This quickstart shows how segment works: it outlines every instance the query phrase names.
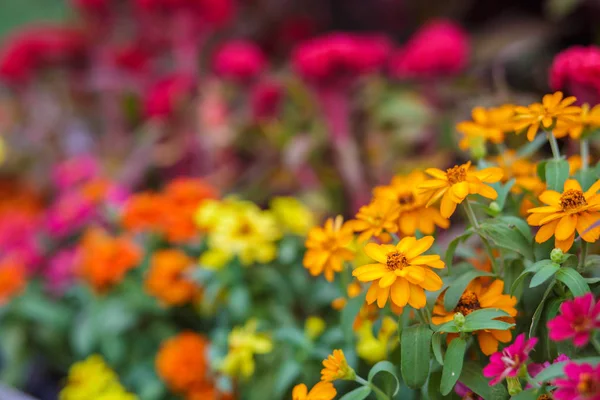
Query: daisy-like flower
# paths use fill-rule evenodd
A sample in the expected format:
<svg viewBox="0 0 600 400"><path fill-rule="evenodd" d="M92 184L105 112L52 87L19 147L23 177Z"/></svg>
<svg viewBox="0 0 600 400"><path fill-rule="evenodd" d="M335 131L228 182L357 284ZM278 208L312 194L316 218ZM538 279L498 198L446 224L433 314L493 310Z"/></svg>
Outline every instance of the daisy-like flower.
<svg viewBox="0 0 600 400"><path fill-rule="evenodd" d="M572 96L563 99L563 92L556 92L553 94L548 94L542 97L542 103L534 103L527 106L515 106L514 128L517 133L527 128L527 137L529 141L533 141L541 126L546 130L552 130L560 124L568 124L576 120L577 115L581 112L580 107L571 105L576 102L576 98Z"/></svg>
<svg viewBox="0 0 600 400"><path fill-rule="evenodd" d="M563 194L550 190L544 191L538 198L545 206L529 209L530 215L526 221L533 226L540 226L535 238L536 242L543 243L555 235L555 247L567 252L573 244L576 231L585 242L595 242L600 236L600 226L589 229L600 220L600 197L597 193L600 189L600 181L595 182L588 191L584 192L576 180L570 179L565 182Z"/></svg>
<svg viewBox="0 0 600 400"><path fill-rule="evenodd" d="M575 346L582 347L588 344L590 337L595 330L600 330L600 300L595 303L593 293L587 293L586 295L576 298L571 301L566 301L561 304L560 309L560 314L548 322L550 340L561 341L572 339Z"/></svg>
<svg viewBox="0 0 600 400"><path fill-rule="evenodd" d="M321 371L321 381L326 382L332 382L336 380L353 380L356 375L354 370L349 366L342 350L338 349L333 351L323 362L324 367Z"/></svg>
<svg viewBox="0 0 600 400"><path fill-rule="evenodd" d="M458 204L462 203L469 194L478 194L482 196L493 200L497 198L497 193L492 187L486 184L498 182L502 178L503 174L502 169L496 167L488 168L478 171L471 167L470 161L465 164L455 166L444 171L436 168L429 168L425 172L434 178L426 181L421 184L418 189L418 193L425 195L429 199L426 205L428 207L441 198L441 203L440 210L442 217L449 218L454 212Z"/></svg>
<svg viewBox="0 0 600 400"><path fill-rule="evenodd" d="M517 377L522 367L528 360L529 354L536 344L538 340L537 338L526 339L524 333L518 335L514 343L508 346L499 352L494 353L490 358L490 362L483 370L483 375L488 378L493 378L490 382L490 386L496 385L508 377Z"/></svg>
<svg viewBox="0 0 600 400"><path fill-rule="evenodd" d="M418 240L414 237L405 237L396 245L368 243L364 249L366 254L377 262L376 263L364 265L354 270L353 274L360 282L372 282L366 296L367 303L371 304L377 301L378 307L383 308L386 304L389 297L397 307L404 307L407 303L418 310L426 305L425 290L432 291L439 290L443 284L441 278L429 268L443 269L445 265L438 255L422 255L434 244L434 239L431 235Z"/></svg>
<svg viewBox="0 0 600 400"><path fill-rule="evenodd" d="M438 209L434 207L426 207L428 198L425 195L418 193L417 189L419 185L427 180L427 176L421 171L414 171L409 174L404 176L400 175L394 177L389 185L376 187L373 192L375 198L385 198L393 201L399 206L399 211L397 224L398 228L403 235L414 236L417 230L423 234L430 235L434 233L436 226L445 229L449 227L450 223L448 219L443 217Z"/></svg>
<svg viewBox="0 0 600 400"><path fill-rule="evenodd" d="M492 108L475 107L472 111L472 121L464 121L457 124L456 128L458 132L462 134L462 138L459 143L459 147L463 150L472 149L485 145L488 141L498 144L504 142L504 133L513 130L512 126L513 122L514 106L508 105Z"/></svg>
<svg viewBox="0 0 600 400"><path fill-rule="evenodd" d="M356 219L348 222L355 232L361 232L357 240L362 243L373 237L380 239L385 232L390 233L395 233L399 230L397 223L400 212L400 208L395 202L390 199L384 198L375 198L370 204L361 207L356 215Z"/></svg>
<svg viewBox="0 0 600 400"><path fill-rule="evenodd" d="M488 286L483 284L481 280L477 279L469 284L454 309L447 311L444 307L444 298L445 292L440 295L433 310L432 322L436 325L440 325L453 319L455 313L460 313L466 316L477 310L489 308L496 309L500 309L508 313L511 317L515 317L517 313L515 306L517 302L516 298L509 295L503 294L504 284L503 280L496 280ZM479 346L484 354L491 355L498 350L499 342L506 343L512 341L512 333L508 330L479 330L472 333L477 336ZM459 335L456 334L448 334L448 339L451 340ZM511 318L499 318L511 322L515 321Z"/></svg>
<svg viewBox="0 0 600 400"><path fill-rule="evenodd" d="M600 365L593 366L587 363L581 364L570 363L566 365L564 371L567 378L558 378L553 383L558 387L553 393L555 400L600 400Z"/></svg>
<svg viewBox="0 0 600 400"><path fill-rule="evenodd" d="M314 277L322 273L329 282L333 281L334 273L342 271L344 261L351 261L354 257L354 253L350 250L347 247L353 239L353 229L348 223L344 224L341 216L337 216L335 220L330 218L326 222L324 227L314 227L309 233L305 244L307 249L303 260L303 264Z"/></svg>
<svg viewBox="0 0 600 400"><path fill-rule="evenodd" d="M299 384L294 387L292 393L292 400L333 400L337 394L336 390L331 382L318 382L309 392L306 384Z"/></svg>
<svg viewBox="0 0 600 400"><path fill-rule="evenodd" d="M600 127L600 105L597 105L590 109L590 105L586 103L581 108L581 113L575 115L575 118L571 121L564 120L558 121L556 127L553 132L555 137L560 138L564 137L568 135L574 139L579 139L582 135L586 131Z"/></svg>

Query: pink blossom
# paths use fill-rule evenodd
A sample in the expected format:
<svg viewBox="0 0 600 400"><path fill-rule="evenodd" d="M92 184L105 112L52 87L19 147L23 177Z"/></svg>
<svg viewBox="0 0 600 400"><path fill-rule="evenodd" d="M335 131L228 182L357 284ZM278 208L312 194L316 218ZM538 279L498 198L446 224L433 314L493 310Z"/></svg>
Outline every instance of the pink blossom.
<svg viewBox="0 0 600 400"><path fill-rule="evenodd" d="M96 215L96 209L92 200L83 195L81 192L74 190L63 194L48 208L46 219L46 227L51 235L62 237L72 234L81 229L93 220Z"/></svg>
<svg viewBox="0 0 600 400"><path fill-rule="evenodd" d="M253 42L246 40L234 40L226 43L219 48L216 53L213 60L213 68L216 73L222 77L236 81L245 82L257 78L264 70L266 66L266 60L263 52L258 45Z"/></svg>
<svg viewBox="0 0 600 400"><path fill-rule="evenodd" d="M447 20L436 20L428 23L415 33L405 46L395 51L391 58L389 65L391 76L398 78L425 78L456 74L462 71L466 66L468 61L470 50L469 40L467 34L459 25Z"/></svg>
<svg viewBox="0 0 600 400"><path fill-rule="evenodd" d="M527 370L530 376L534 378L541 372L552 365L550 362L547 361L543 363L532 363L527 366ZM561 362L570 361L570 358L564 354L560 354L552 363L557 363ZM527 387L531 387L530 383ZM540 386L543 383L539 382Z"/></svg>
<svg viewBox="0 0 600 400"><path fill-rule="evenodd" d="M65 190L74 186L81 184L99 176L100 168L98 161L93 155L85 154L68 159L55 166L53 173L53 179L56 186L61 190Z"/></svg>
<svg viewBox="0 0 600 400"><path fill-rule="evenodd" d="M483 370L483 375L488 378L493 378L490 382L490 386L496 385L507 377L517 377L521 369L525 364L528 358L530 352L536 344L538 340L537 338L526 339L524 334L519 334L514 343L504 348L501 352L497 352L491 355L490 362Z"/></svg>
<svg viewBox="0 0 600 400"><path fill-rule="evenodd" d="M594 330L600 329L600 301L595 303L593 295L590 292L585 295L562 303L560 307L560 314L548 322L549 334L550 339L558 341L562 341L572 339L575 346L582 347L588 344L591 335Z"/></svg>
<svg viewBox="0 0 600 400"><path fill-rule="evenodd" d="M213 27L221 27L230 21L235 11L235 5L233 0L136 0L135 2L138 8L143 11L148 12L161 14L179 12L190 14L196 18L198 22L204 25L209 25Z"/></svg>
<svg viewBox="0 0 600 400"><path fill-rule="evenodd" d="M564 370L567 378L557 378L554 383L558 387L553 393L553 397L558 400L600 400L600 365L593 366L589 364L579 364L571 363L566 365Z"/></svg>
<svg viewBox="0 0 600 400"><path fill-rule="evenodd" d="M600 99L600 47L596 46L582 47L584 46L573 46L557 54L554 59L549 72L549 82L552 89L557 90L565 89L575 95L581 101L588 102L595 105Z"/></svg>
<svg viewBox="0 0 600 400"><path fill-rule="evenodd" d="M62 294L74 282L75 274L75 269L77 265L78 257L78 253L76 249L65 249L57 253L49 262L44 274L46 285L51 292L58 295Z"/></svg>
<svg viewBox="0 0 600 400"><path fill-rule="evenodd" d="M467 386L460 382L457 382L454 388L455 393L462 399L465 400L483 400L483 398L476 394Z"/></svg>
<svg viewBox="0 0 600 400"><path fill-rule="evenodd" d="M252 90L250 103L251 102L252 113L255 120L260 121L272 118L278 114L283 97L283 89L279 83L272 81L259 82Z"/></svg>
<svg viewBox="0 0 600 400"><path fill-rule="evenodd" d="M195 80L191 77L187 75L176 74L164 78L156 83L147 93L144 102L145 114L150 117L163 118L169 117L176 110L178 105L191 95L195 87Z"/></svg>
<svg viewBox="0 0 600 400"><path fill-rule="evenodd" d="M0 220L0 254L7 255L9 254L27 266L30 270L37 269L41 260L41 248L37 238L39 229L39 222L37 217L24 213L14 212L16 213L5 213Z"/></svg>

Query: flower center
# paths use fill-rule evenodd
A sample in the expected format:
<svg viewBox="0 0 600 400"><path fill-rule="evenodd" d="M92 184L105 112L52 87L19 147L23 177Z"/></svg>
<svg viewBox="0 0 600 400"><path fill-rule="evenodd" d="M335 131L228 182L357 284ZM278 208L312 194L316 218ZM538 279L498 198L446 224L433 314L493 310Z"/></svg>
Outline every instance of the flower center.
<svg viewBox="0 0 600 400"><path fill-rule="evenodd" d="M398 203L402 206L412 205L415 201L415 197L414 197L413 193L409 192L407 193L403 193L398 196Z"/></svg>
<svg viewBox="0 0 600 400"><path fill-rule="evenodd" d="M388 270L392 271L406 267L408 265L408 261L405 255L399 252L395 251L394 252L388 253L386 263Z"/></svg>
<svg viewBox="0 0 600 400"><path fill-rule="evenodd" d="M467 172L464 166L458 166L458 165L453 167L446 170L446 173L448 181L452 184L454 184L465 181L467 174Z"/></svg>
<svg viewBox="0 0 600 400"><path fill-rule="evenodd" d="M239 235L242 236L246 236L252 233L252 228L249 223L245 222L244 222L239 226L238 231Z"/></svg>
<svg viewBox="0 0 600 400"><path fill-rule="evenodd" d="M547 394L543 394L537 397L537 400L553 400L553 398L551 394L545 393Z"/></svg>
<svg viewBox="0 0 600 400"><path fill-rule="evenodd" d="M465 291L461 297L456 307L455 308L455 312L459 312L465 316L466 316L475 311L481 309L481 306L478 299L476 294L471 291Z"/></svg>
<svg viewBox="0 0 600 400"><path fill-rule="evenodd" d="M587 202L582 191L574 189L569 189L562 194L560 198L560 205L564 211L575 210L583 206L587 206Z"/></svg>
<svg viewBox="0 0 600 400"><path fill-rule="evenodd" d="M478 397L474 392L470 391L469 390L462 398L462 400L476 400Z"/></svg>
<svg viewBox="0 0 600 400"><path fill-rule="evenodd" d="M579 377L579 382L577 386L577 389L581 395L591 395L596 394L599 389L600 391L600 383L596 382L593 378L591 373L582 373Z"/></svg>
<svg viewBox="0 0 600 400"><path fill-rule="evenodd" d="M583 332L590 331L592 328L591 319L586 316L577 316L572 324L572 328L577 332Z"/></svg>

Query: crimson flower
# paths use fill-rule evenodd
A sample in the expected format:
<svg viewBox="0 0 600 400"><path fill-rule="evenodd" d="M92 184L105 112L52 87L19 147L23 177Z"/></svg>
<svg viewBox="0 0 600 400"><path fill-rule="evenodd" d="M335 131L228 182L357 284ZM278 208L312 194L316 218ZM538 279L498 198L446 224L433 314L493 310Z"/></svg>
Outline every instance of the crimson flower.
<svg viewBox="0 0 600 400"><path fill-rule="evenodd" d="M585 295L562 303L560 307L560 314L548 322L549 336L551 340L562 341L572 339L575 346L582 347L588 344L591 335L594 330L600 329L600 301L595 303L593 295L590 292Z"/></svg>
<svg viewBox="0 0 600 400"><path fill-rule="evenodd" d="M490 362L483 370L483 375L488 378L493 378L490 382L490 386L496 385L507 377L517 377L521 369L525 364L528 359L529 354L538 341L537 338L526 339L524 334L520 334L516 339L514 343L504 348L501 352L497 352L491 355Z"/></svg>

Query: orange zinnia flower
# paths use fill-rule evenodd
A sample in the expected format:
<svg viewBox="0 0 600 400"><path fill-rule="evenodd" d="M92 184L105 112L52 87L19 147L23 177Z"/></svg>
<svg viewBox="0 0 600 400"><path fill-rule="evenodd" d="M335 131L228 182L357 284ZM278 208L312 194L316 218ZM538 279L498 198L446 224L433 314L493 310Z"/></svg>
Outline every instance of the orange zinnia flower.
<svg viewBox="0 0 600 400"><path fill-rule="evenodd" d="M330 218L326 222L324 227L313 227L309 233L305 244L307 249L303 260L303 264L314 277L322 273L328 281L333 281L334 273L342 271L344 261L351 261L354 257L354 253L347 248L354 236L352 228L348 223L344 224L341 215L334 220Z"/></svg>
<svg viewBox="0 0 600 400"><path fill-rule="evenodd" d="M339 379L350 380L354 379L355 375L355 371L349 366L342 350L337 349L322 362L324 367L321 371L321 381L326 382L332 382Z"/></svg>
<svg viewBox="0 0 600 400"><path fill-rule="evenodd" d="M554 131L555 137L560 138L564 137L568 135L574 139L579 139L583 133L587 132L591 129L594 129L600 127L600 105L597 105L590 109L589 104L585 103L581 108L581 113L575 117L572 121L559 121Z"/></svg>
<svg viewBox="0 0 600 400"><path fill-rule="evenodd" d="M441 278L429 268L443 269L445 265L438 255L422 255L434 244L434 239L431 235L418 240L414 237L403 238L397 245L393 245L369 243L365 247L365 253L378 263L364 265L354 270L353 275L361 282L372 282L366 296L367 303L371 304L377 301L377 305L382 309L390 296L395 306L404 307L407 303L418 310L426 305L426 299L425 290L438 291L443 285Z"/></svg>
<svg viewBox="0 0 600 400"><path fill-rule="evenodd" d="M188 400L233 400L234 398L232 393L223 393L218 390L213 383L206 383L204 385L194 389L186 394L185 399Z"/></svg>
<svg viewBox="0 0 600 400"><path fill-rule="evenodd" d="M332 383L328 382L318 382L309 392L306 384L299 384L294 387L292 393L292 400L333 400L337 394L336 390Z"/></svg>
<svg viewBox="0 0 600 400"><path fill-rule="evenodd" d="M184 332L167 340L162 343L156 358L156 370L159 376L167 385L172 390L177 393L184 394L190 393L211 383L207 378L207 374L209 370L209 362L207 358L207 354L209 346L209 342L202 336L193 332Z"/></svg>
<svg viewBox="0 0 600 400"><path fill-rule="evenodd" d="M477 194L490 199L496 199L498 193L491 187L486 184L498 182L502 178L503 174L502 170L496 167L488 168L478 171L471 167L470 161L462 165L457 165L444 171L436 168L429 168L425 172L435 178L422 183L419 188L419 193L426 195L429 200L427 206L431 205L441 198L441 205L440 210L443 217L448 218L453 214L458 204L462 203L469 194Z"/></svg>
<svg viewBox="0 0 600 400"><path fill-rule="evenodd" d="M482 107L477 107L472 110L472 121L464 121L457 124L456 128L463 136L459 143L459 147L463 150L485 145L487 141L498 144L504 142L504 133L513 130L512 125L512 121L514 113L514 107L509 105L505 105L500 107L486 109Z"/></svg>
<svg viewBox="0 0 600 400"><path fill-rule="evenodd" d="M193 266L193 262L183 251L174 249L160 250L153 254L150 264L150 268L145 281L145 288L148 293L156 297L168 305L182 305L192 301L198 297L200 293L199 287L185 275Z"/></svg>
<svg viewBox="0 0 600 400"><path fill-rule="evenodd" d="M85 233L80 244L81 258L81 262L79 270L80 275L97 291L103 291L115 284L121 282L127 272L138 265L141 260L142 255L140 249L131 241L124 237L112 237L102 230L97 228L92 228Z"/></svg>
<svg viewBox="0 0 600 400"><path fill-rule="evenodd" d="M25 287L27 283L27 271L24 265L23 265L14 258L8 257L0 260L0 306L6 303L13 297L21 292Z"/></svg>
<svg viewBox="0 0 600 400"><path fill-rule="evenodd" d="M574 241L576 231L585 242L595 242L600 236L600 197L597 193L600 189L600 180L595 183L584 193L577 180L569 179L564 183L564 190L562 194L551 190L544 191L539 197L540 201L547 206L532 208L528 212L532 214L526 219L531 226L540 226L535 238L536 242L543 243L555 235L555 247L559 248L565 252L569 250Z"/></svg>
<svg viewBox="0 0 600 400"><path fill-rule="evenodd" d="M126 203L122 215L122 223L125 229L129 231L143 231L145 230L158 231L161 225L165 208L166 208L164 196L148 192L143 192L131 196Z"/></svg>
<svg viewBox="0 0 600 400"><path fill-rule="evenodd" d="M368 241L373 236L380 239L384 233L396 233L398 230L398 220L400 213L400 208L392 199L382 198L376 198L369 204L361 207L356 215L356 219L348 222L355 232L361 232L357 240L360 242Z"/></svg>
<svg viewBox="0 0 600 400"><path fill-rule="evenodd" d="M455 308L449 311L444 308L444 300L445 290L439 297L434 307L432 321L436 325L440 325L453 319L455 313L460 313L466 316L474 311L487 308L500 309L507 313L514 318L517 314L515 307L517 303L517 299L509 295L503 294L504 284L503 280L496 280L487 287L481 279L476 279L468 285ZM478 342L483 354L490 355L498 351L499 342L508 343L512 340L512 333L508 330L479 330L472 333L477 335ZM458 336L458 334L448 334L448 339L451 340ZM509 322L514 322L513 318L503 318Z"/></svg>

